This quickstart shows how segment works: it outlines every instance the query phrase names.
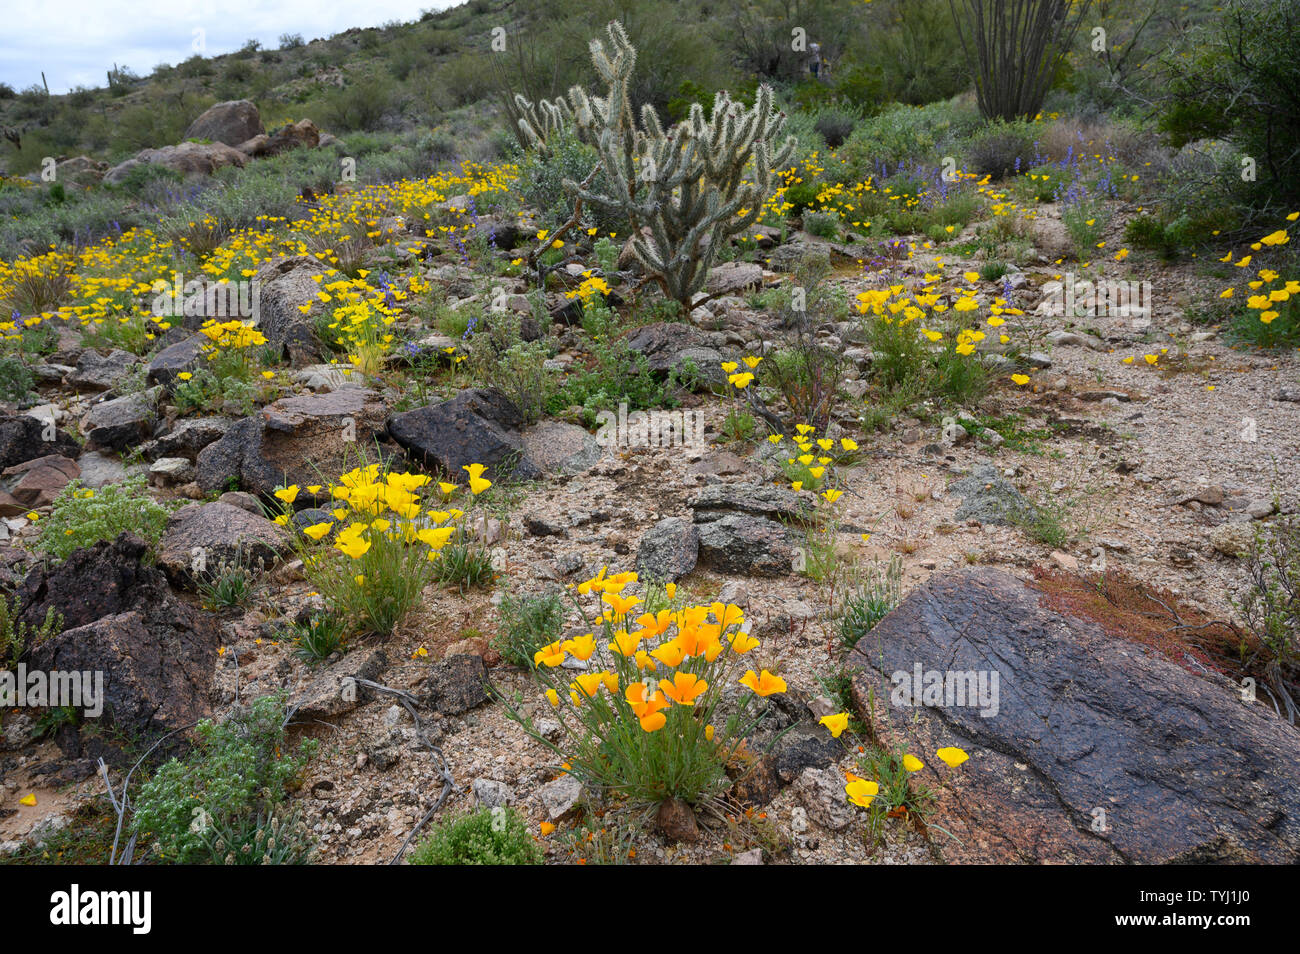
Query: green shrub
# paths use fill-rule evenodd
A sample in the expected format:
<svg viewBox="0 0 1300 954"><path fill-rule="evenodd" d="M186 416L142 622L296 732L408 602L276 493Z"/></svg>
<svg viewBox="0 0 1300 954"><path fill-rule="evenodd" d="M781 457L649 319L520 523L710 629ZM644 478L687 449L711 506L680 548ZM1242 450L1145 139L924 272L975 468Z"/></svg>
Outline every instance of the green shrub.
<svg viewBox="0 0 1300 954"><path fill-rule="evenodd" d="M920 159L936 165L944 155L955 155L957 140L973 132L981 123L978 113L968 107L948 102L938 102L922 107L895 105L862 122L845 142L838 155L846 162L844 172L836 175L844 181L861 181L878 174L877 162L894 166L905 160Z"/></svg>
<svg viewBox="0 0 1300 954"><path fill-rule="evenodd" d="M573 201L562 185L565 178L581 183L600 162L595 148L580 141L572 131L566 131L550 138L547 151L529 150L520 164L520 177L516 188L525 203L541 211L546 224L552 228L566 221L572 213ZM601 209L588 202L584 207L584 217L589 220L585 225L597 227L601 233L614 232L625 237L629 231L626 219L614 212ZM596 174L591 189L598 194L608 194L608 184L604 172Z"/></svg>
<svg viewBox="0 0 1300 954"><path fill-rule="evenodd" d="M392 81L384 77L374 76L365 78L332 91L326 96L321 117L326 128L345 131L358 130L370 131L379 128L383 119L397 104L397 91Z"/></svg>
<svg viewBox="0 0 1300 954"><path fill-rule="evenodd" d="M966 144L966 169L982 176L986 175L996 180L1027 170L1033 165L1038 151L1034 126L1022 120L1012 122L993 121L970 137Z"/></svg>
<svg viewBox="0 0 1300 954"><path fill-rule="evenodd" d="M411 854L410 863L416 865L533 865L542 864L542 852L529 833L521 816L512 808L483 809L439 823Z"/></svg>
<svg viewBox="0 0 1300 954"><path fill-rule="evenodd" d="M1223 15L1207 19L1189 40L1190 56L1173 50L1166 59L1170 90L1160 125L1177 146L1202 138L1229 138L1243 155L1254 160L1257 178L1250 205L1257 208L1277 203L1293 206L1300 194L1300 101L1294 92L1300 87L1300 9L1293 0L1232 0Z"/></svg>
<svg viewBox="0 0 1300 954"><path fill-rule="evenodd" d="M16 620L18 606L16 597L11 604L8 597L0 592L0 669L16 665L25 651L46 641L59 633L63 626L63 617L50 607L41 625L31 630L26 623Z"/></svg>
<svg viewBox="0 0 1300 954"><path fill-rule="evenodd" d="M511 311L491 315L488 334L475 334L469 362L473 374L486 385L497 388L518 408L525 422L534 423L541 417L550 396L556 387L554 374L545 365L550 356L550 349L541 341L525 342L519 337L520 318Z"/></svg>
<svg viewBox="0 0 1300 954"><path fill-rule="evenodd" d="M530 669L534 667L533 657L537 650L557 639L565 617L564 603L559 594L553 591L536 596L516 596L506 592L499 607L500 625L492 644L505 660L517 666Z"/></svg>
<svg viewBox="0 0 1300 954"><path fill-rule="evenodd" d="M839 80L838 86L848 96L871 96L877 103L891 101L907 104L920 105L950 98L968 88L969 78L965 71L954 67L963 54L949 3L943 0L877 0L868 9L879 18L874 29L866 31L865 42L857 57L859 64Z"/></svg>
<svg viewBox="0 0 1300 954"><path fill-rule="evenodd" d="M154 776L142 785L135 802L134 828L160 860L173 863L222 863L227 852L217 851L225 832L227 849L234 845L237 835L259 827L256 820L276 816L282 824L287 816L281 813L290 785L314 754L318 744L309 738L294 750L288 744L284 727L285 697L281 694L262 697L218 723L206 719L197 726L195 749L183 760L174 758L162 765Z"/></svg>
<svg viewBox="0 0 1300 954"><path fill-rule="evenodd" d="M833 214L821 212L807 212L804 216L804 229L811 234L831 240L837 239L839 234L839 217Z"/></svg>
<svg viewBox="0 0 1300 954"><path fill-rule="evenodd" d="M0 357L0 400L11 401L18 401L27 395L31 390L35 382L34 374L19 358L11 356Z"/></svg>
<svg viewBox="0 0 1300 954"><path fill-rule="evenodd" d="M886 616L895 608L901 599L901 579L902 567L900 558L894 555L883 572L876 563L870 567L865 576L858 581L846 600L840 630L841 639L846 647L852 648Z"/></svg>
<svg viewBox="0 0 1300 954"><path fill-rule="evenodd" d="M78 479L68 484L55 500L51 515L40 522L41 533L34 546L57 560L64 559L77 549L89 547L100 541L112 540L125 531L133 532L145 540L151 547L156 546L166 525L169 509L155 501L148 492L145 477L135 476L97 490L85 488Z"/></svg>
<svg viewBox="0 0 1300 954"><path fill-rule="evenodd" d="M1246 585L1235 603L1250 630L1258 639L1269 656L1268 663L1292 669L1300 658L1300 520L1285 516L1270 526L1256 529L1254 542L1244 558Z"/></svg>

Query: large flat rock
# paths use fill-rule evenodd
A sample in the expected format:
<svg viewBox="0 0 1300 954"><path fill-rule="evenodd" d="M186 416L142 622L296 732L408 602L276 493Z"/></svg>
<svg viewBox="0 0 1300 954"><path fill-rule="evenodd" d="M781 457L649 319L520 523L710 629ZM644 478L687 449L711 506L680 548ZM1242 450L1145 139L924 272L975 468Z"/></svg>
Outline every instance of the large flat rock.
<svg viewBox="0 0 1300 954"><path fill-rule="evenodd" d="M1232 683L1201 678L1138 645L1109 637L1096 625L1040 606L1040 592L1001 570L978 568L933 578L913 592L856 647L850 657L854 703L883 743L904 746L928 763L919 779L939 794L937 818L956 841L934 830L934 842L946 860L961 862L1085 863L1300 862L1300 734L1262 704L1246 705ZM970 697L922 698L916 707L894 693L893 673L913 674L917 665L924 672L985 674L998 676L995 705ZM951 770L933 754L946 745L965 749L971 759Z"/></svg>

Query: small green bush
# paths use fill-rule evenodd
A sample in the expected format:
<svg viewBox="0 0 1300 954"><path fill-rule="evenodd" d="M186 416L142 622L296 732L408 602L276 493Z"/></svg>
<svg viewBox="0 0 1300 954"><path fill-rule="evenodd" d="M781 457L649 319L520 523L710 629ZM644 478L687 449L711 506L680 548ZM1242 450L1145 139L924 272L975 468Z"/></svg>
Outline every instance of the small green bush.
<svg viewBox="0 0 1300 954"><path fill-rule="evenodd" d="M262 697L218 724L208 719L198 724L196 745L184 761L174 758L160 767L154 777L142 785L136 800L134 823L136 829L160 860L176 863L222 863L228 850L236 841L242 845L242 833L254 838L261 818L278 817L281 825L288 816L282 814L288 787L315 753L318 743L308 738L295 751L285 742L285 697L281 694Z"/></svg>
<svg viewBox="0 0 1300 954"><path fill-rule="evenodd" d="M499 610L501 623L493 644L504 659L512 664L529 669L534 667L533 657L537 650L557 639L564 620L565 610L563 601L557 592L550 592L537 596L518 596L508 593L504 595Z"/></svg>
<svg viewBox="0 0 1300 954"><path fill-rule="evenodd" d="M582 143L574 134L566 133L550 137L547 153L531 149L520 162L520 178L517 188L526 205L540 209L548 226L553 227L566 221L572 213L573 201L563 185L564 179L582 182L600 162L595 148ZM604 211L587 202L583 213L601 233L615 232L625 236L630 231L626 221L612 211ZM597 174L589 190L597 194L609 194L609 185L602 171Z"/></svg>
<svg viewBox="0 0 1300 954"><path fill-rule="evenodd" d="M1293 669L1300 658L1300 521L1293 517L1283 517L1267 527L1256 527L1253 544L1243 559L1246 583L1234 604L1269 657L1265 662Z"/></svg>
<svg viewBox="0 0 1300 954"><path fill-rule="evenodd" d="M993 121L973 135L966 143L967 170L998 180L1027 170L1034 165L1037 154L1036 136L1033 126L1022 120L1013 122Z"/></svg>
<svg viewBox="0 0 1300 954"><path fill-rule="evenodd" d="M149 495L144 476L136 476L98 490L83 487L79 480L72 481L56 498L51 515L40 522L41 532L35 546L57 560L62 560L78 549L89 547L100 541L112 540L125 531L131 531L144 539L151 547L156 546L165 527L169 512L168 508L158 503Z"/></svg>
<svg viewBox="0 0 1300 954"><path fill-rule="evenodd" d="M27 395L31 390L34 384L34 376L30 369L18 358L11 356L0 357L0 400L16 401Z"/></svg>
<svg viewBox="0 0 1300 954"><path fill-rule="evenodd" d="M1171 49L1165 60L1169 88L1159 125L1177 147L1204 138L1229 139L1240 152L1256 161L1258 178L1249 201L1252 207L1260 210L1276 204L1291 205L1300 195L1300 101L1294 93L1300 86L1300 10L1293 0L1232 0L1220 16L1207 18L1189 40L1190 53Z"/></svg>
<svg viewBox="0 0 1300 954"><path fill-rule="evenodd" d="M527 830L522 817L512 808L484 809L438 824L412 854L410 860L415 865L534 865L542 863L542 852Z"/></svg>
<svg viewBox="0 0 1300 954"><path fill-rule="evenodd" d="M7 596L0 592L0 669L16 665L26 650L41 644L59 633L63 626L63 616L50 607L41 625L31 630L25 622L17 621L18 601L15 596L12 604Z"/></svg>
<svg viewBox="0 0 1300 954"><path fill-rule="evenodd" d="M847 598L841 624L841 639L846 647L852 648L886 616L892 611L901 599L901 560L895 555L883 571L877 565L873 565Z"/></svg>

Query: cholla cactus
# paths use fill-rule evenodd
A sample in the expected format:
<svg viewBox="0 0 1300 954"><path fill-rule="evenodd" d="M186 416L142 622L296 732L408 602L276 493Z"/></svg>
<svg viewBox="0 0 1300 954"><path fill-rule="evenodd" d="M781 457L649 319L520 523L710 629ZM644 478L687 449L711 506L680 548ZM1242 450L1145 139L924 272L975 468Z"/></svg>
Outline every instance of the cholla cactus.
<svg viewBox="0 0 1300 954"><path fill-rule="evenodd" d="M609 50L599 38L590 43L593 63L608 92L604 97L591 96L575 85L566 100L533 104L519 98L520 124L527 138L542 149L554 133L572 126L580 138L596 148L609 193L592 192L587 183L563 182L574 197L625 214L633 228L633 252L666 294L689 310L694 295L702 288L721 242L753 226L773 188L773 169L788 163L796 144L792 136L777 146L786 119L774 106L771 88L760 85L752 108L731 100L725 91L716 95L710 119L699 104L693 104L687 119L666 131L652 105L642 105L638 129L628 93L629 79L635 66L636 52L618 20L608 25Z"/></svg>

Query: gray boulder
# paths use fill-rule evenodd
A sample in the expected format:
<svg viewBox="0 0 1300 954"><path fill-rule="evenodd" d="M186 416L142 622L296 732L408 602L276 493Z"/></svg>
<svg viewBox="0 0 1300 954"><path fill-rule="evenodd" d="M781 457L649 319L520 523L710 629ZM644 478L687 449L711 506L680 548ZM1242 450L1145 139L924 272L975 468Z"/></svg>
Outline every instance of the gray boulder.
<svg viewBox="0 0 1300 954"><path fill-rule="evenodd" d="M218 571L222 564L254 565L259 561L267 568L292 548L285 531L271 520L227 503L212 502L189 504L170 515L158 547L158 564L176 585L192 584L196 579L206 579Z"/></svg>
<svg viewBox="0 0 1300 954"><path fill-rule="evenodd" d="M674 582L690 573L695 568L699 555L700 535L696 527L677 517L668 517L658 522L643 536L638 548L636 560L636 571L643 579L653 579L663 582Z"/></svg>
<svg viewBox="0 0 1300 954"><path fill-rule="evenodd" d="M1034 505L991 465L984 464L974 468L971 474L954 482L949 489L963 498L955 516L958 521L971 520L992 524L1020 524L1034 520L1035 510Z"/></svg>
<svg viewBox="0 0 1300 954"><path fill-rule="evenodd" d="M234 100L215 104L206 110L189 125L182 137L187 140L196 139L221 143L233 147L265 132L257 107L250 100Z"/></svg>
<svg viewBox="0 0 1300 954"><path fill-rule="evenodd" d="M157 419L157 405L161 392L161 387L155 387L147 391L125 395L92 406L82 419L81 427L90 444L96 447L123 451L140 443L151 435Z"/></svg>

